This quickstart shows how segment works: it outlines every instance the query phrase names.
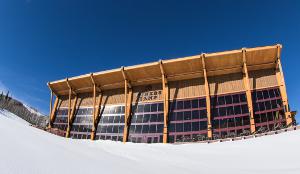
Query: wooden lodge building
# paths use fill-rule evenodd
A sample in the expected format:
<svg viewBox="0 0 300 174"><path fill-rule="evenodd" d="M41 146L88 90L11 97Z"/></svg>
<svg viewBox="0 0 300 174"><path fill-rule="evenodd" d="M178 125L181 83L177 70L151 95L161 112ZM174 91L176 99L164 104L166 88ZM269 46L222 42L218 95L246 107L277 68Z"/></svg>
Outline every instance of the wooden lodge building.
<svg viewBox="0 0 300 174"><path fill-rule="evenodd" d="M280 54L283 46L279 45L268 46L204 54L181 58L173 59L126 67L69 78L48 83L51 92L50 115L50 128L60 130L63 136L79 139L90 139L95 140L99 139L143 143L168 143L199 141L206 139L215 139L247 135L262 131L268 131L292 125L292 120L281 63Z"/></svg>

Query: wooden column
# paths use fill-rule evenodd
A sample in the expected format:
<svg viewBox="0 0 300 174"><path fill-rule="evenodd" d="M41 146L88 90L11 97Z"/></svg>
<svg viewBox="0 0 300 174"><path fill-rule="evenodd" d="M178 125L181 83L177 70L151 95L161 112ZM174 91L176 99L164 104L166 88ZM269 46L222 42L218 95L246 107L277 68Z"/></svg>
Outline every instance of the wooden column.
<svg viewBox="0 0 300 174"><path fill-rule="evenodd" d="M66 81L69 88L69 97L68 112L68 125L66 133L66 138L69 138L70 137L70 133L73 122L75 110L76 110L77 96L77 95L72 89L69 83L68 78ZM72 94L73 93L75 97L74 98L73 104L71 107Z"/></svg>
<svg viewBox="0 0 300 174"><path fill-rule="evenodd" d="M124 143L128 141L128 135L130 123L131 115L132 100L133 96L132 87L125 73L124 68L123 66L121 69L121 70L124 80L124 85L125 91L124 89L125 98L125 102L124 100L125 106L125 121L124 125L123 140Z"/></svg>
<svg viewBox="0 0 300 174"><path fill-rule="evenodd" d="M256 128L255 127L255 121L254 117L253 104L251 92L249 80L248 69L247 70L246 53L246 49L244 48L242 49L243 65L243 82L245 89L246 93L246 97L248 106L248 110L250 115L250 129L251 133L254 133Z"/></svg>
<svg viewBox="0 0 300 174"><path fill-rule="evenodd" d="M205 87L206 98L206 102L207 118L207 136L210 140L212 137L212 123L211 110L210 93L209 83L208 81L206 68L205 61L205 54L202 54L201 57L202 64L203 70L204 83Z"/></svg>
<svg viewBox="0 0 300 174"><path fill-rule="evenodd" d="M59 99L57 96L56 97L53 108L52 107L51 112L49 118L49 128L51 128L55 119L57 107L58 107Z"/></svg>
<svg viewBox="0 0 300 174"><path fill-rule="evenodd" d="M91 74L91 79L93 86L93 125L91 135L91 140L94 140L96 135L97 125L98 124L99 114L101 106L102 95L101 91L97 85L94 79L93 74ZM96 101L97 89L98 88L99 90L99 97L98 102Z"/></svg>
<svg viewBox="0 0 300 174"><path fill-rule="evenodd" d="M163 93L164 109L164 121L163 138L163 143L167 143L168 141L168 123L169 107L169 89L168 84L167 77L164 70L163 65L163 63L160 59L159 63L162 77L162 85Z"/></svg>
<svg viewBox="0 0 300 174"><path fill-rule="evenodd" d="M288 98L287 95L285 82L282 68L281 61L281 53L282 45L278 44L277 47L277 53L276 70L276 76L279 86L280 92L282 99L285 114L286 124L289 126L291 126L292 122L292 118L288 102Z"/></svg>

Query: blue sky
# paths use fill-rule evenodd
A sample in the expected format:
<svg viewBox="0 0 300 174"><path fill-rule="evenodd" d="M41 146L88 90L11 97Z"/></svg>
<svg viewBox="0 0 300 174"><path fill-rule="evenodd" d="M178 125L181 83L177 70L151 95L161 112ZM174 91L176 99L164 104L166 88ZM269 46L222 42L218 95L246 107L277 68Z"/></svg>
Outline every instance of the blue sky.
<svg viewBox="0 0 300 174"><path fill-rule="evenodd" d="M231 0L225 1L157 1L153 0L145 1L109 1L75 0L71 1L55 0L0 0L0 89L9 89L13 96L40 110L44 113L48 113L49 101L49 92L46 82L97 71L171 58L193 55L203 52L211 52L275 44L279 43L283 44L282 60L291 108L300 111L299 75L300 27L300 1L235 1Z"/></svg>

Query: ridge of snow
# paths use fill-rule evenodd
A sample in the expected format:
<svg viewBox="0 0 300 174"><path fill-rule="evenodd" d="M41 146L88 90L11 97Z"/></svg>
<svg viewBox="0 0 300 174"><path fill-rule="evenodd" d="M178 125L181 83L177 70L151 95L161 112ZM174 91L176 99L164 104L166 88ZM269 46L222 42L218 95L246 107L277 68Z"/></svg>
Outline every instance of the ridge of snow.
<svg viewBox="0 0 300 174"><path fill-rule="evenodd" d="M16 174L35 174L70 173L74 174L85 173L133 174L137 173L150 174L159 173L182 174L208 173L211 174L254 174L279 174L283 173L292 174L296 174L300 173L299 157L300 155L300 130L293 131L280 134L238 141L207 144L201 143L175 145L171 144L143 144L125 143L99 140L95 141L85 140L66 139L23 124L15 124L15 120L0 115L0 169L1 173Z"/></svg>

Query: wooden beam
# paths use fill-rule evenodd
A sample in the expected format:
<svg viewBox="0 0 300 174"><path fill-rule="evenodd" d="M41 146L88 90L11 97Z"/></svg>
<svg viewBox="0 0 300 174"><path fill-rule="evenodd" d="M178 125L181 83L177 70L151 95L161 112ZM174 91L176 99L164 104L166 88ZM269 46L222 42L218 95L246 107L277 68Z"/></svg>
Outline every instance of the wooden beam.
<svg viewBox="0 0 300 174"><path fill-rule="evenodd" d="M129 88L132 88L130 81L128 78L124 69L124 67L121 67L121 71L124 79L126 81L127 79L127 84Z"/></svg>
<svg viewBox="0 0 300 174"><path fill-rule="evenodd" d="M125 79L125 121L124 126L123 141L124 143L128 141L128 135L130 123L131 115L132 100L133 96L132 88L129 88L128 83L127 79L126 81Z"/></svg>
<svg viewBox="0 0 300 174"><path fill-rule="evenodd" d="M285 83L284 76L281 63L281 52L282 46L278 44L277 47L277 53L276 70L276 76L279 86L280 92L282 99L285 115L286 123L288 126L292 126L292 118L288 102L287 92L286 91L286 87Z"/></svg>
<svg viewBox="0 0 300 174"><path fill-rule="evenodd" d="M99 120L100 116L101 106L102 96L103 98L102 92L99 92L98 100L96 106L95 114L92 115L94 115L93 122L93 126L92 131L91 140L94 140L96 136L96 133Z"/></svg>
<svg viewBox="0 0 300 174"><path fill-rule="evenodd" d="M167 143L168 141L168 124L169 106L169 89L168 85L167 76L165 73L163 65L163 63L160 59L159 64L161 72L162 80L163 97L164 105L164 121L163 138L163 143Z"/></svg>
<svg viewBox="0 0 300 174"><path fill-rule="evenodd" d="M207 118L207 136L210 140L212 137L212 125L211 121L212 122L211 110L210 93L209 83L208 81L206 68L205 63L205 54L201 54L202 67L203 71L203 75L205 84L204 83L205 87L206 101Z"/></svg>
<svg viewBox="0 0 300 174"><path fill-rule="evenodd" d="M243 63L243 84L245 89L247 102L249 114L250 114L250 129L251 133L254 133L256 129L255 126L254 112L253 108L253 104L251 91L250 87L248 71L247 67L246 56L246 49L244 48L242 49Z"/></svg>
<svg viewBox="0 0 300 174"><path fill-rule="evenodd" d="M57 107L58 107L59 99L60 98L56 97L55 100L53 108L52 108L49 120L49 128L51 128L55 119Z"/></svg>
<svg viewBox="0 0 300 174"><path fill-rule="evenodd" d="M69 138L70 136L70 131L73 123L73 119L76 107L77 98L77 94L73 91L73 89L70 84L68 79L67 77L66 81L69 88L69 96L68 111L68 125L66 133L66 138ZM73 103L72 108L71 107L72 94L76 95L75 96Z"/></svg>

